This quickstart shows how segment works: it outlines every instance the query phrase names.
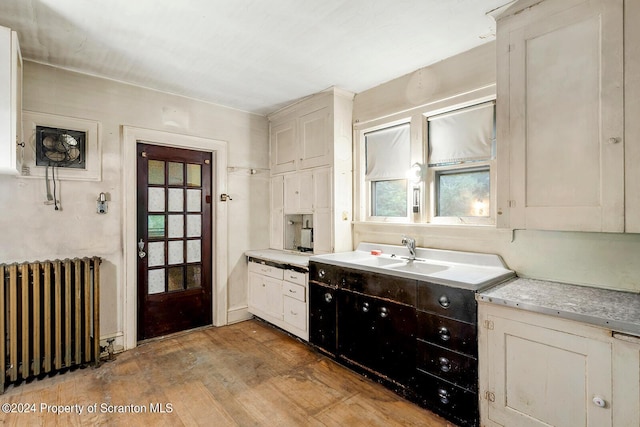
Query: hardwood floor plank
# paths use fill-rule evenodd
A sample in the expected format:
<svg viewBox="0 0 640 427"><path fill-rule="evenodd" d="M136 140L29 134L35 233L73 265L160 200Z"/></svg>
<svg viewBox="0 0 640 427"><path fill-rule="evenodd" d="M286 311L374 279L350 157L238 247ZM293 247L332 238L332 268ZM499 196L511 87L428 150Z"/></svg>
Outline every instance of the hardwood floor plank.
<svg viewBox="0 0 640 427"><path fill-rule="evenodd" d="M103 363L100 368L80 369L8 387L0 399L0 404L38 404L35 413L0 413L0 424L7 426L127 426L131 425L182 426L214 425L219 426L410 426L443 427L452 425L435 415L404 400L385 388L343 367L283 332L260 321L252 320L219 328L205 328L141 344L137 348L117 355L116 360ZM41 402L52 407L78 405L84 411L57 414L50 410L40 410Z"/></svg>

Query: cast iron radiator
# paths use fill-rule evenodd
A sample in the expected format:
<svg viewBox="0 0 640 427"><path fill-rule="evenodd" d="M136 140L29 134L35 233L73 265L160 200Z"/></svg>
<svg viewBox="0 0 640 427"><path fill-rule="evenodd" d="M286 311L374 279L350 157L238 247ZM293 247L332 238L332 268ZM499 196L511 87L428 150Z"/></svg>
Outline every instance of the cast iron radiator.
<svg viewBox="0 0 640 427"><path fill-rule="evenodd" d="M87 364L98 365L100 360L99 333L99 266L102 260L98 257L48 261L0 264L0 276L3 285L0 291L0 307L4 310L0 316L0 365L4 370L0 375L0 393L4 392L6 383L13 383Z"/></svg>

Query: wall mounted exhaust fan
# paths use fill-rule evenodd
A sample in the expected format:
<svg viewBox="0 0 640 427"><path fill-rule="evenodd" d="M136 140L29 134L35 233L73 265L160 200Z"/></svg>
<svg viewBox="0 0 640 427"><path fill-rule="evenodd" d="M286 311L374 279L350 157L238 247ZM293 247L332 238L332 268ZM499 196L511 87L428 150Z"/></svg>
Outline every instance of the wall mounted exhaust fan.
<svg viewBox="0 0 640 427"><path fill-rule="evenodd" d="M86 132L40 126L36 126L36 166L47 166L84 169L86 166Z"/></svg>
<svg viewBox="0 0 640 427"><path fill-rule="evenodd" d="M56 192L56 168L76 168L85 169L86 165L86 132L82 131L64 129L41 126L36 126L36 166L46 166L45 181L47 196L47 200L45 204L53 203L56 211L60 210ZM51 179L53 183L53 194L51 194L49 178L49 167L51 167Z"/></svg>

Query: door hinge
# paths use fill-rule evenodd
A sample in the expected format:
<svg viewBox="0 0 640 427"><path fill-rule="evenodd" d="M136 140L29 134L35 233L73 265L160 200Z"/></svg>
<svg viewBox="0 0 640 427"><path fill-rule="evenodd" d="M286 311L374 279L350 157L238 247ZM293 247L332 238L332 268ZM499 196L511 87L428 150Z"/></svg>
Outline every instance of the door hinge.
<svg viewBox="0 0 640 427"><path fill-rule="evenodd" d="M485 320L483 321L483 325L486 329L490 330L493 330L494 328L494 322L490 320Z"/></svg>
<svg viewBox="0 0 640 427"><path fill-rule="evenodd" d="M486 399L490 402L495 402L495 394L493 392L487 391L485 393L485 399Z"/></svg>

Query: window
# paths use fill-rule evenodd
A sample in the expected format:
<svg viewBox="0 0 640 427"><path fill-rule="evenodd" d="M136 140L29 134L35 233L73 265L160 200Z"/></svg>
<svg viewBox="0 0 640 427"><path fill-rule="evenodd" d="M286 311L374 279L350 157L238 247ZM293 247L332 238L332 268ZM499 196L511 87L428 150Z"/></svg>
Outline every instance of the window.
<svg viewBox="0 0 640 427"><path fill-rule="evenodd" d="M408 117L394 116L395 122L372 121L369 128L359 128L362 124L354 126L360 131L359 158L358 163L360 170L358 215L361 220L416 223L489 225L495 223L495 162L496 154L495 119L495 101L484 101L474 104L470 99L447 110L440 105L435 115L425 111L418 111ZM418 140L417 135L424 135L422 143Z"/></svg>
<svg viewBox="0 0 640 427"><path fill-rule="evenodd" d="M489 167L484 168L447 171L436 172L436 179L437 199L436 206L436 216L445 217L486 217L490 216L490 180Z"/></svg>
<svg viewBox="0 0 640 427"><path fill-rule="evenodd" d="M428 134L428 162L430 182L434 194L432 198L431 222L442 223L450 222L481 223L491 218L491 164L495 156L495 102L488 102L427 118Z"/></svg>
<svg viewBox="0 0 640 427"><path fill-rule="evenodd" d="M370 217L398 218L408 218L408 187L406 175L410 165L410 132L409 123L368 132L364 134L365 144L365 158L366 164L365 181L369 187Z"/></svg>

